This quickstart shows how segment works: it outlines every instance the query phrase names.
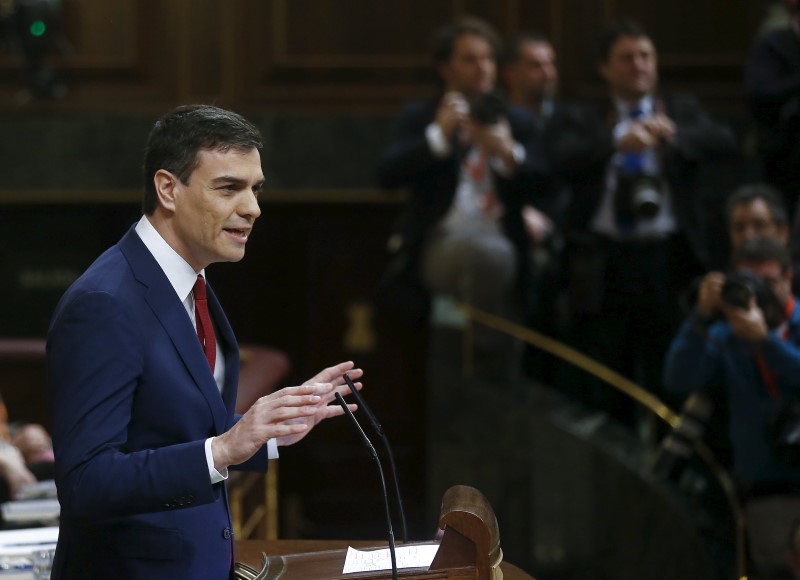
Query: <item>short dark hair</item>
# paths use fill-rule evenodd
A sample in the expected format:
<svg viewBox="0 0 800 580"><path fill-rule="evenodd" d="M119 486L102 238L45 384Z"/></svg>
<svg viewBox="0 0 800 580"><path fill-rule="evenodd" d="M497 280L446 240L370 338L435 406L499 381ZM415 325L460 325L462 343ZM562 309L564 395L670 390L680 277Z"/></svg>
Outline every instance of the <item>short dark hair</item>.
<svg viewBox="0 0 800 580"><path fill-rule="evenodd" d="M511 65L519 60L522 47L525 43L551 44L550 39L544 34L537 31L525 32L519 34L508 41L504 45L498 56L498 64L503 65Z"/></svg>
<svg viewBox="0 0 800 580"><path fill-rule="evenodd" d="M145 151L143 170L145 183L142 209L145 214L151 215L157 207L157 197L154 181L155 173L161 169L167 170L179 178L182 183L186 184L198 163L197 153L202 150L227 151L231 149L246 151L263 148L260 131L255 126L238 114L218 107L206 105L184 105L172 110L157 121L150 132Z"/></svg>
<svg viewBox="0 0 800 580"><path fill-rule="evenodd" d="M771 217L774 223L778 225L788 225L788 213L781 195L776 189L764 183L753 183L740 186L730 194L726 201L725 210L725 217L729 224L734 208L739 206L749 204L760 199L766 203L769 209Z"/></svg>
<svg viewBox="0 0 800 580"><path fill-rule="evenodd" d="M598 62L608 62L613 47L621 37L646 38L651 40L651 37L644 27L639 23L633 20L627 19L623 19L615 22L608 26L599 37L597 45L597 56Z"/></svg>
<svg viewBox="0 0 800 580"><path fill-rule="evenodd" d="M791 267L791 258L788 249L775 239L763 237L751 239L735 250L731 258L731 266L735 269L743 263L749 263L762 264L766 262L774 261L780 264L781 272L787 272Z"/></svg>
<svg viewBox="0 0 800 580"><path fill-rule="evenodd" d="M434 66L448 62L452 56L456 40L462 36L469 34L481 37L487 41L491 46L495 55L499 53L500 39L494 29L486 22L478 18L470 16L464 16L438 29L434 36L431 53Z"/></svg>

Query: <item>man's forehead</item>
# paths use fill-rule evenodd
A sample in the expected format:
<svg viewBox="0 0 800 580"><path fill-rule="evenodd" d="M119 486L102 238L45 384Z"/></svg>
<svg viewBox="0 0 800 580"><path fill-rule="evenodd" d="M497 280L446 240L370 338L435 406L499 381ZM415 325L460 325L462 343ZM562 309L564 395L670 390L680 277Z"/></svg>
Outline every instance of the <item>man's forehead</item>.
<svg viewBox="0 0 800 580"><path fill-rule="evenodd" d="M453 45L453 56L457 56L471 53L477 51L483 52L487 51L493 55L493 47L491 42L486 38L476 33L470 32L465 32L456 38Z"/></svg>
<svg viewBox="0 0 800 580"><path fill-rule="evenodd" d="M205 148L198 151L194 168L192 174L199 171L207 174L205 178L214 179L223 176L235 177L248 180L257 181L264 179L261 164L260 155L257 148L228 147L230 148Z"/></svg>
<svg viewBox="0 0 800 580"><path fill-rule="evenodd" d="M763 199L759 198L735 205L732 210L732 217L734 221L750 219L754 217L764 215L771 219L772 217L769 206L767 204Z"/></svg>
<svg viewBox="0 0 800 580"><path fill-rule="evenodd" d="M521 53L530 57L538 59L545 58L551 58L554 53L554 50L548 41L530 40L523 43Z"/></svg>
<svg viewBox="0 0 800 580"><path fill-rule="evenodd" d="M634 52L644 51L654 53L655 51L655 47L650 38L646 36L640 36L622 35L612 45L610 53L612 56L626 54Z"/></svg>

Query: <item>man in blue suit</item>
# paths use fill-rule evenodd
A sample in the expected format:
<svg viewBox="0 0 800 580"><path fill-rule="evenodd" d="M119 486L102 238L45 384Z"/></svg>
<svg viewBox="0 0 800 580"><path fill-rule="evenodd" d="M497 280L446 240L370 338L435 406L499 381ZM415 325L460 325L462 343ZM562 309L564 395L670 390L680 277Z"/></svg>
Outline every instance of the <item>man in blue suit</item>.
<svg viewBox="0 0 800 580"><path fill-rule="evenodd" d="M231 577L234 558L231 518L224 481L230 468L264 470L278 447L300 441L319 421L344 412L333 400L335 391L345 392L343 373L358 379L363 373L349 361L326 369L301 386L288 387L258 400L242 417L234 414L240 356L234 334L211 288L205 286L205 269L210 263L241 260L254 222L260 213L257 197L264 181L260 160L261 136L255 127L235 113L208 106L185 106L168 113L154 125L145 152L144 216L117 244L108 250L69 288L56 309L48 335L48 373L54 420L53 437L61 518L53 578L224 579Z"/></svg>

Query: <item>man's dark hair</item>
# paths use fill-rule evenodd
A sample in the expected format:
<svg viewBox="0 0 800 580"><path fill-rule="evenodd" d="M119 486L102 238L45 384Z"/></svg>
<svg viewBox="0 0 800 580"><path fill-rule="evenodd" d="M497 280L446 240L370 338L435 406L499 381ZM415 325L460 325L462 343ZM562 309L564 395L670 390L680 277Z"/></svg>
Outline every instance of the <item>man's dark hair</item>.
<svg viewBox="0 0 800 580"><path fill-rule="evenodd" d="M197 153L202 150L215 150L225 152L231 149L246 151L262 148L262 139L259 130L251 123L236 113L213 106L203 105L185 105L172 110L157 121L151 131L146 145L143 168L145 184L142 208L144 214L151 215L157 207L157 196L154 183L154 176L158 170L163 169L175 175L182 183L187 184L191 174L198 165Z"/></svg>
<svg viewBox="0 0 800 580"><path fill-rule="evenodd" d="M456 41L460 37L467 34L479 36L489 42L495 55L499 53L500 41L499 36L489 24L480 19L470 16L465 16L453 22L438 29L434 37L432 47L432 57L434 65L437 66L447 62L451 59Z"/></svg>
<svg viewBox="0 0 800 580"><path fill-rule="evenodd" d="M759 199L763 200L768 206L772 220L775 224L780 226L788 224L788 214L782 197L776 189L764 183L754 183L741 186L732 192L726 201L725 210L726 221L729 223L734 209L739 206L744 205L748 205Z"/></svg>
<svg viewBox="0 0 800 580"><path fill-rule="evenodd" d="M623 37L644 38L652 39L649 34L643 26L634 20L624 19L613 23L608 27L604 31L599 38L597 48L597 52L598 62L604 63L608 61L613 47L619 39Z"/></svg>
<svg viewBox="0 0 800 580"><path fill-rule="evenodd" d="M731 264L734 269L744 263L749 263L762 264L766 262L774 261L780 264L781 270L784 273L791 268L791 258L788 250L781 243L774 239L762 237L748 240L740 247L735 250L731 258Z"/></svg>
<svg viewBox="0 0 800 580"><path fill-rule="evenodd" d="M535 31L533 32L525 32L518 35L508 41L503 47L498 57L498 64L503 65L510 65L518 61L520 57L522 46L527 43L546 44L552 44L549 38L542 33Z"/></svg>

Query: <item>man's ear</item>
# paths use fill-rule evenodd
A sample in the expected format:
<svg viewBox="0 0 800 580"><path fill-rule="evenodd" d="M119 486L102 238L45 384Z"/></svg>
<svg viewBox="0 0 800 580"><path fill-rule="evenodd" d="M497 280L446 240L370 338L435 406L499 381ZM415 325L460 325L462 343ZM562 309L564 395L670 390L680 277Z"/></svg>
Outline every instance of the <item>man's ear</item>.
<svg viewBox="0 0 800 580"><path fill-rule="evenodd" d="M157 197L160 205L171 212L175 212L175 204L176 190L179 185L179 179L167 170L159 169L154 176L154 184Z"/></svg>

